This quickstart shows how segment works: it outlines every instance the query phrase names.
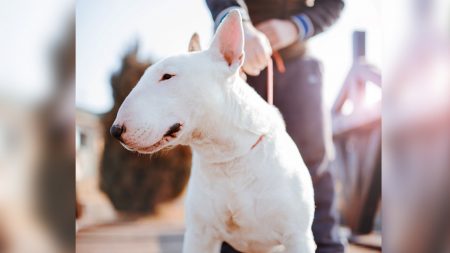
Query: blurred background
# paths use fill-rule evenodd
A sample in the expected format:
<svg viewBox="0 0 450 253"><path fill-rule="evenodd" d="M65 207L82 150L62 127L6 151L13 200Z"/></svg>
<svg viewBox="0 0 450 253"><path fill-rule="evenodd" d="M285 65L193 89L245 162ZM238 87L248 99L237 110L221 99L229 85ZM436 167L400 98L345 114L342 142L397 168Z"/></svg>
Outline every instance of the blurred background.
<svg viewBox="0 0 450 253"><path fill-rule="evenodd" d="M213 31L213 22L203 0L172 0L168 1L144 0L127 1L47 0L40 1L21 0L0 2L0 130L0 252L75 252L95 252L180 252L183 228L183 196L190 170L190 150L184 146L151 158L125 151L117 142L109 138L108 130L120 104L149 65L166 56L186 51L190 36L195 32L199 33L203 47L208 47ZM341 237L349 243L348 252L380 252L383 237L383 251L388 252L449 252L450 170L450 91L450 6L447 0L348 0L339 21L326 32L311 39L308 51L323 62L325 101L332 115L335 150L333 173L337 179L338 207L341 218Z"/></svg>
<svg viewBox="0 0 450 253"><path fill-rule="evenodd" d="M75 240L74 218L75 214L75 107L75 20L74 1L47 0L43 1L0 1L0 33L2 38L0 44L0 233L0 252L40 252L44 253L61 252L72 252Z"/></svg>

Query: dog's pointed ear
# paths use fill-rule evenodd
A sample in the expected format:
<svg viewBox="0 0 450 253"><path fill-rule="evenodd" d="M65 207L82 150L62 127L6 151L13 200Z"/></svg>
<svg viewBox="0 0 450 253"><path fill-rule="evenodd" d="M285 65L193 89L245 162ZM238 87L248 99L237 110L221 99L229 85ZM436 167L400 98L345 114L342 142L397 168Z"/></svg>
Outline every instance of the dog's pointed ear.
<svg viewBox="0 0 450 253"><path fill-rule="evenodd" d="M243 32L242 19L239 11L235 10L231 10L226 17L221 23L218 28L212 42L211 46L211 50L219 53L220 57L231 67L234 72L238 70L241 66L243 62L244 58L244 36Z"/></svg>
<svg viewBox="0 0 450 253"><path fill-rule="evenodd" d="M196 33L194 33L191 38L189 43L188 50L189 52L200 51L201 51L201 47L199 35Z"/></svg>

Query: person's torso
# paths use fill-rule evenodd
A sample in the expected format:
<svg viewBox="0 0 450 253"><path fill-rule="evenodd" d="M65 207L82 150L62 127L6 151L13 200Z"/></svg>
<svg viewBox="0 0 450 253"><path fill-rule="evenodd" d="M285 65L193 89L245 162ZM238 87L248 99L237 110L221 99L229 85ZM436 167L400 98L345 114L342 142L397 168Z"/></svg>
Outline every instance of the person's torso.
<svg viewBox="0 0 450 253"><path fill-rule="evenodd" d="M312 5L314 1L308 0L246 0L245 2L248 8L248 11L253 23L256 25L266 20L275 18L280 19L284 19L288 18L293 15L300 13L305 9Z"/></svg>

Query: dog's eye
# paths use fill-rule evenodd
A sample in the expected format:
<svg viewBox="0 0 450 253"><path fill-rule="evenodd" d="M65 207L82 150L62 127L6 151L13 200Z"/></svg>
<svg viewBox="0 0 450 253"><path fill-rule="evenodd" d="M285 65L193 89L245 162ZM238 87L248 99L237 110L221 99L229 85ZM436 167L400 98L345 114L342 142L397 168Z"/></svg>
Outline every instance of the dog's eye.
<svg viewBox="0 0 450 253"><path fill-rule="evenodd" d="M173 77L174 76L176 75L166 73L166 74L163 75L160 80L161 81L167 80Z"/></svg>

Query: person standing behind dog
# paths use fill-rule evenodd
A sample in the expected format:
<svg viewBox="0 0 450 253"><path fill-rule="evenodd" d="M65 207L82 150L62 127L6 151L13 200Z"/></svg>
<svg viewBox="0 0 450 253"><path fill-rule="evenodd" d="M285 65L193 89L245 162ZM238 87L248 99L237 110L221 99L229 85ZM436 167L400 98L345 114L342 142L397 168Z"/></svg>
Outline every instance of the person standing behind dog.
<svg viewBox="0 0 450 253"><path fill-rule="evenodd" d="M249 75L247 81L262 97L267 98L266 88L267 76L264 72L273 51L278 51L285 63L286 70L284 74L274 71L274 105L277 106L285 119L287 130L297 145L302 156L312 176L315 194L316 210L312 229L318 247L316 253L339 253L344 252L344 247L337 234L338 226L337 214L334 203L335 198L334 183L329 167L330 161L333 153L331 127L328 111L324 109L322 89L322 76L321 63L307 55L306 46L308 39L322 32L337 20L344 6L343 0L207 0L205 0L217 27L230 10L235 9L239 10L243 18L244 24L245 46L245 58L243 66L244 72ZM225 243L222 248L222 253L238 252Z"/></svg>

